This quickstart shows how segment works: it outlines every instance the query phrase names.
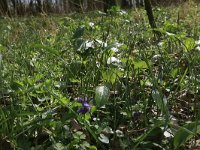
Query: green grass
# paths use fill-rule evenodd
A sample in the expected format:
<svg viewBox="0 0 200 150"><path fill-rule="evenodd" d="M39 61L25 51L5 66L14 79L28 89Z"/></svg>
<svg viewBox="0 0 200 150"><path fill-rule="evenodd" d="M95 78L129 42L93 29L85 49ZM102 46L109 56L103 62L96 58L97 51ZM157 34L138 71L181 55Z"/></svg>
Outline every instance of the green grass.
<svg viewBox="0 0 200 150"><path fill-rule="evenodd" d="M47 16L24 18L0 18L0 52L2 56L0 63L0 149L7 147L14 149L58 149L92 149L193 149L198 148L199 132L199 108L200 68L199 64L200 54L198 44L200 29L198 25L200 18L198 14L200 7L193 3L186 3L178 7L158 8L154 9L158 30L162 35L160 40L156 39L149 26L146 13L143 9L126 13L114 8L109 16L99 12L63 16ZM85 103L89 105L89 111L83 114L76 112L82 107L86 108ZM88 98L87 103L79 102L79 98Z"/></svg>

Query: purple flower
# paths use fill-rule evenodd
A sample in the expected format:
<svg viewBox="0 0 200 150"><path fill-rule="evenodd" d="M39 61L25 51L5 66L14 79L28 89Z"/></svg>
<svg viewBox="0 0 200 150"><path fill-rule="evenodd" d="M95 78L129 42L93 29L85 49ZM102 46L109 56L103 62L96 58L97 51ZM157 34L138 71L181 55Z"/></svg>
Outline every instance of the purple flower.
<svg viewBox="0 0 200 150"><path fill-rule="evenodd" d="M88 103L88 98L81 98L77 101L81 103L82 103L82 107L80 109L79 108L77 112L81 114L84 114L90 111L90 105Z"/></svg>
<svg viewBox="0 0 200 150"><path fill-rule="evenodd" d="M133 114L133 118L136 122L137 121L141 118L142 113L140 112L134 112Z"/></svg>

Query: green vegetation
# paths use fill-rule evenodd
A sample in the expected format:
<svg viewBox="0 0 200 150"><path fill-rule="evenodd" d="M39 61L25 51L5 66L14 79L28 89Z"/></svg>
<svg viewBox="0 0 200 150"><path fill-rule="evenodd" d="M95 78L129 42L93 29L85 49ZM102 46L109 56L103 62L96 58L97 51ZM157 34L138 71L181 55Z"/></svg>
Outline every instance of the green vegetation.
<svg viewBox="0 0 200 150"><path fill-rule="evenodd" d="M200 17L199 13L200 9L196 4L188 2L177 7L161 8L154 8L155 20L157 24L157 31L161 33L160 40L155 36L150 28L145 10L140 8L135 11L125 12L114 6L107 15L99 11L86 14L79 14L68 16L45 16L25 18L0 18L0 145L0 149L47 150L56 149L54 150L110 149L115 150L120 149L155 150L164 149L168 150L175 149L199 149L200 117L199 104L200 96L200 38Z"/></svg>

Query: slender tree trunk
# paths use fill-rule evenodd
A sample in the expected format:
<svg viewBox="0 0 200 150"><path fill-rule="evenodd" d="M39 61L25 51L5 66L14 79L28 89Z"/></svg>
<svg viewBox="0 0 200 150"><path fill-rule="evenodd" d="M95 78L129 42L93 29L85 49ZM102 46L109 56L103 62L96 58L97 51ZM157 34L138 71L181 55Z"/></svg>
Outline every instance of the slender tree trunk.
<svg viewBox="0 0 200 150"><path fill-rule="evenodd" d="M42 4L41 0L37 0L37 11L40 13L44 12L43 11Z"/></svg>
<svg viewBox="0 0 200 150"><path fill-rule="evenodd" d="M103 0L104 6L104 12L108 12L106 11L111 8L111 7L116 5L116 0Z"/></svg>
<svg viewBox="0 0 200 150"><path fill-rule="evenodd" d="M83 0L83 7L84 11L87 11L88 7L88 0Z"/></svg>
<svg viewBox="0 0 200 150"><path fill-rule="evenodd" d="M10 16L11 15L9 9L7 0L1 0L0 3L0 13L2 13L2 14Z"/></svg>
<svg viewBox="0 0 200 150"><path fill-rule="evenodd" d="M31 14L33 13L33 0L30 0L29 4L29 8L28 9Z"/></svg>
<svg viewBox="0 0 200 150"><path fill-rule="evenodd" d="M15 1L16 3L16 11L17 15L24 15L26 12L25 11L23 2L21 0L17 0Z"/></svg>
<svg viewBox="0 0 200 150"><path fill-rule="evenodd" d="M46 13L53 12L52 7L53 3L52 5L52 0L44 0L43 3L43 11ZM63 1L64 1L65 0L63 0Z"/></svg>
<svg viewBox="0 0 200 150"><path fill-rule="evenodd" d="M149 0L144 0L145 6L145 10L146 10L149 22L150 25L152 29L153 29L157 28L154 17L152 8L151 1ZM159 37L160 37L160 32L153 30L154 33Z"/></svg>
<svg viewBox="0 0 200 150"><path fill-rule="evenodd" d="M69 0L63 0L63 9L64 13L69 13L70 12L69 8L70 10Z"/></svg>
<svg viewBox="0 0 200 150"><path fill-rule="evenodd" d="M11 0L11 2L13 6L13 11L15 15L16 13L16 0Z"/></svg>
<svg viewBox="0 0 200 150"><path fill-rule="evenodd" d="M152 6L150 0L145 0L145 9L147 13L148 18L151 28L156 28L156 25L153 13L152 8Z"/></svg>

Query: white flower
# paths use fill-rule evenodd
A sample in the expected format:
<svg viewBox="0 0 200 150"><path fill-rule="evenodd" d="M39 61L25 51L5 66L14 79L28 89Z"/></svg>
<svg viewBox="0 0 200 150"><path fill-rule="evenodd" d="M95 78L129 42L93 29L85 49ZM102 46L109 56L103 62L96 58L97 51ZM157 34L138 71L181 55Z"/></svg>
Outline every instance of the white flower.
<svg viewBox="0 0 200 150"><path fill-rule="evenodd" d="M77 50L77 51L81 51L79 52L86 50L88 50L90 48L95 48L94 45L94 41L91 41L87 40L83 42Z"/></svg>
<svg viewBox="0 0 200 150"><path fill-rule="evenodd" d="M167 138L173 137L175 135L173 135L171 130L169 129L168 129L164 132L164 136Z"/></svg>
<svg viewBox="0 0 200 150"><path fill-rule="evenodd" d="M94 42L92 41L86 41L85 44L85 49L92 48L94 48Z"/></svg>
<svg viewBox="0 0 200 150"><path fill-rule="evenodd" d="M120 50L118 48L114 47L112 47L111 50L115 52L118 52Z"/></svg>
<svg viewBox="0 0 200 150"><path fill-rule="evenodd" d="M103 47L107 47L108 44L107 43L100 40L96 39L96 43L97 42Z"/></svg>
<svg viewBox="0 0 200 150"><path fill-rule="evenodd" d="M199 40L195 42L197 43L195 44L200 44L200 40Z"/></svg>
<svg viewBox="0 0 200 150"><path fill-rule="evenodd" d="M120 47L124 44L116 42L115 42L113 45L116 47Z"/></svg>
<svg viewBox="0 0 200 150"><path fill-rule="evenodd" d="M125 22L129 23L130 21L129 20L125 20Z"/></svg>
<svg viewBox="0 0 200 150"><path fill-rule="evenodd" d="M89 22L89 26L92 27L94 27L94 23L93 22Z"/></svg>
<svg viewBox="0 0 200 150"><path fill-rule="evenodd" d="M108 65L111 64L119 64L121 62L118 58L114 57L110 57L107 59L107 63Z"/></svg>
<svg viewBox="0 0 200 150"><path fill-rule="evenodd" d="M120 137L124 137L124 135L122 131L121 130L117 130L115 131L117 136Z"/></svg>
<svg viewBox="0 0 200 150"><path fill-rule="evenodd" d="M122 10L118 13L121 15L123 15L127 14L127 12Z"/></svg>
<svg viewBox="0 0 200 150"><path fill-rule="evenodd" d="M175 34L168 32L165 33L170 36L174 36Z"/></svg>
<svg viewBox="0 0 200 150"><path fill-rule="evenodd" d="M100 67L100 63L98 62L96 62L97 69L98 68Z"/></svg>
<svg viewBox="0 0 200 150"><path fill-rule="evenodd" d="M200 50L200 46L197 46L196 48L199 52Z"/></svg>
<svg viewBox="0 0 200 150"><path fill-rule="evenodd" d="M154 55L151 60L152 60L153 63L157 63L160 59L161 61L161 55L159 54L155 55Z"/></svg>
<svg viewBox="0 0 200 150"><path fill-rule="evenodd" d="M194 42L198 45L196 48L199 52L200 50L200 39Z"/></svg>
<svg viewBox="0 0 200 150"><path fill-rule="evenodd" d="M164 43L165 42L160 42L159 41L158 46L162 46Z"/></svg>
<svg viewBox="0 0 200 150"><path fill-rule="evenodd" d="M101 11L98 11L98 13L102 15L106 15L107 14Z"/></svg>

